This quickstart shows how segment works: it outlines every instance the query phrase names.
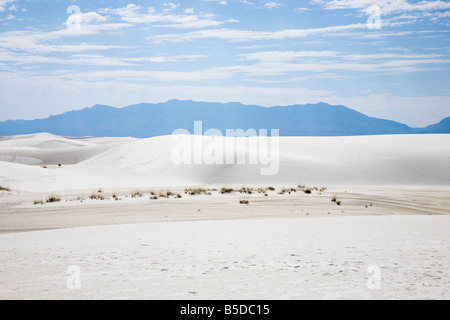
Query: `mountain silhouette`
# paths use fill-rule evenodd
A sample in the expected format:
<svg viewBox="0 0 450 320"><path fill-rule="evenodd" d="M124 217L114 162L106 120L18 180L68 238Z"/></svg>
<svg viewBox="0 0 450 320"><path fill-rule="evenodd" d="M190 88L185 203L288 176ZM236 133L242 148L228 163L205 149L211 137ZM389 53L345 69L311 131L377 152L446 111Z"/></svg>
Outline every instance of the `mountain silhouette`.
<svg viewBox="0 0 450 320"><path fill-rule="evenodd" d="M75 137L92 136L103 136L120 137L129 136L142 138L172 134L174 130L183 128L193 132L194 121L203 120L203 129L217 128L225 134L226 129L280 129L280 136L339 136L362 135L402 134L425 133L450 133L450 117L440 123L424 128L413 128L397 122L370 117L341 105L333 106L325 103L285 106L277 106L269 108L253 105L245 105L238 103L218 103L172 100L164 103L150 104L143 103L122 108L100 105L96 105L90 108L68 112L43 119L31 120L12 120L0 122L0 135L13 135L46 132L58 135Z"/></svg>

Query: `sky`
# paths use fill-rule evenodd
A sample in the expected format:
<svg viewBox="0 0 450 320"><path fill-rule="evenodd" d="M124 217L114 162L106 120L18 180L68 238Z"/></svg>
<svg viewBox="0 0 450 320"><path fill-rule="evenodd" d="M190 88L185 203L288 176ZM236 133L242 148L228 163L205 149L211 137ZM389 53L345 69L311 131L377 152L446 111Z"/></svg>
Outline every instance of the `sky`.
<svg viewBox="0 0 450 320"><path fill-rule="evenodd" d="M173 99L219 102L237 102L267 106L301 104L322 102L341 104L371 116L394 120L416 127L432 124L450 116L450 1L378 0L310 0L306 1L212 0L159 1L117 0L88 1L80 0L0 0L0 121L14 119L35 119L101 104L119 107L145 102L162 102Z"/></svg>

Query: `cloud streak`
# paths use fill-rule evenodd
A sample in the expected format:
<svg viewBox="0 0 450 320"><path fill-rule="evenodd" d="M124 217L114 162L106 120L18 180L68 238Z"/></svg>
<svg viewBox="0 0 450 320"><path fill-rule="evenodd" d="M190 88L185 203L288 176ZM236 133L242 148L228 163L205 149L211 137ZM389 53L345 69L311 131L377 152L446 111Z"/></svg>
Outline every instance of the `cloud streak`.
<svg viewBox="0 0 450 320"><path fill-rule="evenodd" d="M168 34L152 36L150 39L156 42L162 42L166 41L171 42L178 42L191 41L199 39L218 39L239 42L263 40L280 40L302 38L309 36L345 32L351 30L365 29L367 27L365 23L357 23L355 24L318 28L302 29L291 29L271 32L267 31L248 31L233 29L216 29L195 31L187 33L177 34Z"/></svg>
<svg viewBox="0 0 450 320"><path fill-rule="evenodd" d="M121 20L127 23L138 24L149 24L156 27L161 27L180 28L184 29L189 28L202 28L218 26L224 23L222 22L214 20L215 15L207 14L195 14L193 10L188 10L181 14L171 13L179 6L173 5L159 13L155 11L157 10L153 7L148 8L146 12L142 14L143 8L142 6L134 4L129 4L125 7L116 9L106 8L100 10L101 13L110 14L119 16Z"/></svg>

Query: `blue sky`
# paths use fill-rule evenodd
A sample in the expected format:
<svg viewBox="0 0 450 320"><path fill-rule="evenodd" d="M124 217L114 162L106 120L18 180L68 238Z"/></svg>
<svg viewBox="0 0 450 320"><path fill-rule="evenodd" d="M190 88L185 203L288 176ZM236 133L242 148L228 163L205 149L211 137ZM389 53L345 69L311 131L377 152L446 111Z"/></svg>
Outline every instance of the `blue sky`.
<svg viewBox="0 0 450 320"><path fill-rule="evenodd" d="M397 120L413 126L422 126L437 122L450 115L450 1L378 0L286 1L232 0L144 1L134 0L126 1L0 0L0 120L15 119L32 119L99 104L105 104L119 107L142 102L162 102L173 98L221 102L233 101L266 106L325 102L344 105L373 116Z"/></svg>

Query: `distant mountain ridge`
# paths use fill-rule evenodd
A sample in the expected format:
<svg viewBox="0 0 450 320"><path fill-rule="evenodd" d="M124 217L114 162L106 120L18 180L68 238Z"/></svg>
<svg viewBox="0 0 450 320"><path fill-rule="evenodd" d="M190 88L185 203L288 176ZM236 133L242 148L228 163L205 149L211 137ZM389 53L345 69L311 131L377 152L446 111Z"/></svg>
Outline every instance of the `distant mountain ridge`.
<svg viewBox="0 0 450 320"><path fill-rule="evenodd" d="M203 130L214 128L221 130L224 134L226 129L280 129L280 136L341 136L364 135L403 134L430 133L450 133L450 118L444 119L441 123L422 128L413 128L398 122L370 117L342 105L334 106L324 103L301 105L266 107L236 103L217 103L173 100L164 103L150 104L141 104L120 108L98 105L80 110L68 112L43 119L31 120L13 120L0 122L0 136L47 132L57 135L77 137L90 136L133 137L142 138L173 134L174 130L183 128L193 132L194 121L203 120Z"/></svg>

